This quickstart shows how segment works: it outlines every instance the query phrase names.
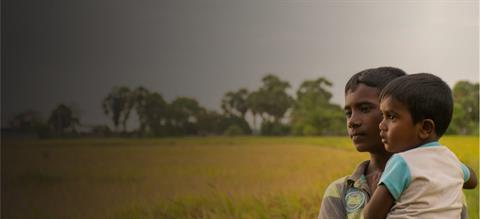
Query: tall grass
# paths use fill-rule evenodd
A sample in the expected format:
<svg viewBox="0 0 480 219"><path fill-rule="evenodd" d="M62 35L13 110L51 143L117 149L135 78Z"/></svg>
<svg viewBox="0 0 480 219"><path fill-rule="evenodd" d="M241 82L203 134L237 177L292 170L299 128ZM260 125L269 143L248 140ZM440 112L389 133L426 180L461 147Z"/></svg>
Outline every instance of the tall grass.
<svg viewBox="0 0 480 219"><path fill-rule="evenodd" d="M360 161L368 158L367 154L355 152L348 138L340 137L207 137L203 138L124 139L92 139L25 141L8 141L4 143L3 178L3 215L7 218L282 218L315 218L318 213L324 189L333 180L350 173ZM465 137L447 136L442 139L464 162L478 172L478 137ZM478 189L466 191L469 206L470 218L478 218Z"/></svg>

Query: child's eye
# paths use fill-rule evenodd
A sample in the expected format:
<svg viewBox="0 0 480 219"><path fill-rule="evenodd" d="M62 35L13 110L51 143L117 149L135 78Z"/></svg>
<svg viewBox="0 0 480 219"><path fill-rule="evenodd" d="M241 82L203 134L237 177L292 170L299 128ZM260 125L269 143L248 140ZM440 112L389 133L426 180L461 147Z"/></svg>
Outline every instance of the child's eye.
<svg viewBox="0 0 480 219"><path fill-rule="evenodd" d="M395 118L395 116L391 114L389 114L385 115L386 118L390 120L396 119Z"/></svg>

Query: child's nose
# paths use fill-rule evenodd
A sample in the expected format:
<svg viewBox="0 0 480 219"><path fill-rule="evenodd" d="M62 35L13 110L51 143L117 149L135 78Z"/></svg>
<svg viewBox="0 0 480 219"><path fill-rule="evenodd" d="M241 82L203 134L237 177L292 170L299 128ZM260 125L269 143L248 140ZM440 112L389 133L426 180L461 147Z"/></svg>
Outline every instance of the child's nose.
<svg viewBox="0 0 480 219"><path fill-rule="evenodd" d="M382 120L379 124L379 129L383 131L387 130L386 129L385 121L383 118Z"/></svg>

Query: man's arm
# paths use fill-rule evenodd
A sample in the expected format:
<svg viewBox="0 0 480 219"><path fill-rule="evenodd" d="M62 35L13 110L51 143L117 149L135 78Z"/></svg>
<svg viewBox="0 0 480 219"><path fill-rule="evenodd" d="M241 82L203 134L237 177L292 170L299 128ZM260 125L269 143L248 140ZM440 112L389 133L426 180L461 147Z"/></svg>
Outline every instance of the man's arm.
<svg viewBox="0 0 480 219"><path fill-rule="evenodd" d="M322 201L320 212L317 219L346 219L346 214L342 196L343 192L342 191L344 177L335 181L330 184L325 191Z"/></svg>
<svg viewBox="0 0 480 219"><path fill-rule="evenodd" d="M371 199L366 205L363 211L364 217L364 219L385 219L387 215L390 211L394 203L394 199L386 187L382 184L377 187L377 188L373 194Z"/></svg>
<svg viewBox="0 0 480 219"><path fill-rule="evenodd" d="M318 214L318 219L345 219L346 217L345 208L343 207L343 203L341 198L329 197L324 197L322 201L322 202L319 215Z"/></svg>

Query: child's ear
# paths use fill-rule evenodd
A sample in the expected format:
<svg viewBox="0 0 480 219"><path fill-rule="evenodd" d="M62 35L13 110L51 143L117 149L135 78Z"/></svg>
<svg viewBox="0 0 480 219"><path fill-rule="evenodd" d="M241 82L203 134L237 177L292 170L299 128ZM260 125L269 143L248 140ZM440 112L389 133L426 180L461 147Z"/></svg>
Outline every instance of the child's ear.
<svg viewBox="0 0 480 219"><path fill-rule="evenodd" d="M422 139L426 139L431 137L433 133L434 135L435 133L435 124L433 120L429 119L425 119L420 122L420 124L419 137Z"/></svg>

